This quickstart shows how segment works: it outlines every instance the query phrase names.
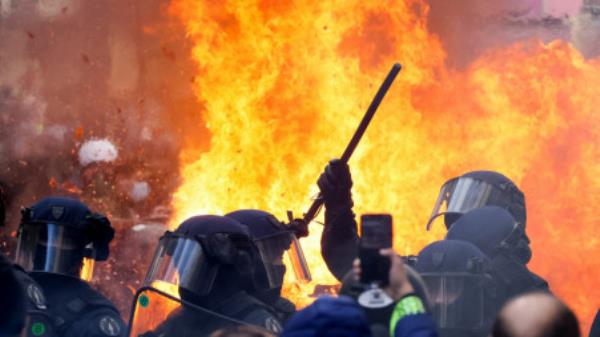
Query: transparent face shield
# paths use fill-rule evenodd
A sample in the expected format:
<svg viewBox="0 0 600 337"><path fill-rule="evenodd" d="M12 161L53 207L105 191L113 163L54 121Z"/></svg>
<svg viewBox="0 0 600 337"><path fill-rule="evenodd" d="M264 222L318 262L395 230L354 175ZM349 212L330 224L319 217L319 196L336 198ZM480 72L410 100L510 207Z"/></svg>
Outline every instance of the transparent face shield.
<svg viewBox="0 0 600 337"><path fill-rule="evenodd" d="M87 249L84 244L85 240L83 233L78 229L68 226L50 223L33 223L31 224L23 224L19 230L19 236L16 257L16 262L29 271L44 272L62 274L81 278L89 282L93 276L93 262L92 249Z"/></svg>
<svg viewBox="0 0 600 337"><path fill-rule="evenodd" d="M266 282L260 283L267 283L269 288L276 288L282 286L283 281L286 268L284 262L284 254L287 254L289 259L297 281L302 282L309 282L311 277L302 249L296 237L293 232L281 232L254 241L260 254L264 267Z"/></svg>
<svg viewBox="0 0 600 337"><path fill-rule="evenodd" d="M484 181L467 177L458 177L447 182L442 187L426 227L428 231L436 219L443 215L445 219L446 226L448 227L462 215L471 210L488 205L499 205L504 204L503 200L507 198L506 193L502 191L498 188Z"/></svg>
<svg viewBox="0 0 600 337"><path fill-rule="evenodd" d="M432 311L434 318L440 329L465 330L476 330L485 327L484 294L484 280L482 275L475 275L467 273L423 273L421 275L427 287L432 305Z"/></svg>
<svg viewBox="0 0 600 337"><path fill-rule="evenodd" d="M225 327L242 325L247 324L182 300L163 291L146 287L140 289L135 296L132 308L132 313L129 324L129 331L128 336L132 337L145 336L180 336L193 334L199 336L208 336L216 330Z"/></svg>
<svg viewBox="0 0 600 337"><path fill-rule="evenodd" d="M181 287L199 296L205 295L210 292L216 276L218 266L210 262L201 244L196 240L168 232L160 240L152 263L145 280L145 285L151 287L164 291L169 294L176 297L180 297Z"/></svg>

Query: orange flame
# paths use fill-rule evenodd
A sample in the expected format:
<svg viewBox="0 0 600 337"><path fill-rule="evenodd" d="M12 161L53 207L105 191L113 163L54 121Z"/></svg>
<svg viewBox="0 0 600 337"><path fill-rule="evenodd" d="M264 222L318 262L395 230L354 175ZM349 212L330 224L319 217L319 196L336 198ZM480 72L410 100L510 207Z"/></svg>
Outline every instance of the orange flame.
<svg viewBox="0 0 600 337"><path fill-rule="evenodd" d="M594 286L600 269L600 223L593 209L600 195L600 119L594 115L600 105L600 61L586 60L567 43L557 42L546 45L531 41L487 53L464 72L449 71L444 65L445 53L437 38L426 30L427 7L421 0L387 1L302 2L276 1L206 2L174 0L169 10L182 19L194 44L192 56L199 66L194 86L210 136L210 149L197 158L191 156L199 150L191 145L181 153L183 182L175 196L173 226L190 215L202 213L222 213L242 208L265 209L283 218L286 210L303 211L310 203L309 198L317 192L314 183L327 160L340 154L386 71L393 62L400 61L404 67L350 163L353 175L355 212L392 212L395 220L395 248L401 253L417 253L426 244L443 237L442 227L425 233L424 226L441 184L447 179L472 169L493 169L507 174L526 192L528 207L528 228L534 251L532 269L548 279L554 291L576 309L584 328L589 327L594 310L600 305L600 290ZM303 305L316 284L336 284L320 257L320 225L312 224L311 235L302 242L316 282L300 286L288 280L284 293Z"/></svg>

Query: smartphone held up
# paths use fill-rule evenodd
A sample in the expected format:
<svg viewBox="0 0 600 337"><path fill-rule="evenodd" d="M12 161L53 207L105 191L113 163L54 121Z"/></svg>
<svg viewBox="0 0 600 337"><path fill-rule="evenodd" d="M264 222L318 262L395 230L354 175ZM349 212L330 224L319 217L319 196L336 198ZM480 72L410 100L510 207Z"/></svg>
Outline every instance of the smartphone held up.
<svg viewBox="0 0 600 337"><path fill-rule="evenodd" d="M392 216L389 214L366 214L361 216L361 235L359 249L359 255L361 267L361 273L360 282L363 284L384 287L388 284L388 280L390 267L390 262L389 258L380 254L380 249L392 248L393 234Z"/></svg>

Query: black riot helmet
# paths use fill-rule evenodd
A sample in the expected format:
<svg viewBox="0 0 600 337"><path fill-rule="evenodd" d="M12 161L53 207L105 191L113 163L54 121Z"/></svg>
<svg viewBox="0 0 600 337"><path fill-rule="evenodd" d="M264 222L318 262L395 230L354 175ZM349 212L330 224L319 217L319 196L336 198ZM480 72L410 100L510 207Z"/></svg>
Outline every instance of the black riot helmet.
<svg viewBox="0 0 600 337"><path fill-rule="evenodd" d="M499 306L497 287L496 282L488 272L489 266L489 261L485 254L471 243L457 240L445 240L435 242L425 247L419 254L415 268L420 274L426 284L432 305L434 318L440 329L441 337L466 336L487 336L489 332Z"/></svg>
<svg viewBox="0 0 600 337"><path fill-rule="evenodd" d="M18 243L16 257L16 262L29 271L55 273L78 277L88 281L92 279L94 261L105 261L109 255L109 244L114 236L114 231L108 219L102 215L93 212L79 200L65 197L46 197L29 208L22 209L22 217L18 232Z"/></svg>
<svg viewBox="0 0 600 337"><path fill-rule="evenodd" d="M475 209L468 212L459 218L447 232L446 239L467 241L474 244L489 257L493 259L497 254L504 254L514 258L522 264L528 263L531 258L532 253L529 244L529 240L523 231L523 227L516 221L508 211L502 208L494 206L487 206L481 208Z"/></svg>
<svg viewBox="0 0 600 337"><path fill-rule="evenodd" d="M254 282L254 267L258 258L258 251L249 236L247 228L235 220L223 216L204 215L192 217L186 220L173 232L167 231L161 238L152 263L145 280L145 285L163 290L167 288L173 289L170 294L192 302L197 302L205 296L209 295L219 281L223 281L223 284L218 284L220 288L246 281Z"/></svg>
<svg viewBox="0 0 600 337"><path fill-rule="evenodd" d="M430 229L434 220L443 215L447 229L463 214L473 209L485 206L497 206L506 209L517 221L525 230L526 222L526 212L525 197L522 191L507 177L497 172L491 171L473 171L451 179L444 184L441 189L437 200L427 224L427 229Z"/></svg>
<svg viewBox="0 0 600 337"><path fill-rule="evenodd" d="M288 226L279 220L273 215L265 211L250 209L233 211L225 216L236 220L246 226L259 251L261 259L260 265L257 270L263 289L278 289L282 286L286 269L283 260L284 254L288 255L297 281L310 281L310 273L307 266L305 257L294 231Z"/></svg>

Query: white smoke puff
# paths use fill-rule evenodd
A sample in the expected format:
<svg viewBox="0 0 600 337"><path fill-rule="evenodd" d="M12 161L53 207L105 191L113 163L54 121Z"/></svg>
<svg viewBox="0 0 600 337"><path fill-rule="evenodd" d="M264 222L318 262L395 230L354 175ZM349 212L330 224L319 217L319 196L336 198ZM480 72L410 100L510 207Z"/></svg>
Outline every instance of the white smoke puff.
<svg viewBox="0 0 600 337"><path fill-rule="evenodd" d="M99 162L111 162L117 159L118 155L118 150L109 140L105 139L98 139L94 140L90 140L84 143L81 147L78 154L79 158L80 165L84 167L92 163Z"/></svg>
<svg viewBox="0 0 600 337"><path fill-rule="evenodd" d="M147 198L150 193L150 187L148 183L144 181L137 181L135 182L134 182L130 191L129 190L129 195L132 200L136 202L139 202Z"/></svg>
<svg viewBox="0 0 600 337"><path fill-rule="evenodd" d="M52 18L65 15L72 11L75 4L73 0L38 0L36 8L38 13L41 17L48 18Z"/></svg>
<svg viewBox="0 0 600 337"><path fill-rule="evenodd" d="M168 229L166 225L153 223L140 223L133 226L127 234L127 241L134 245L139 244L143 244L150 245L154 246L159 239L164 233ZM140 247L138 246L132 246L135 247Z"/></svg>
<svg viewBox="0 0 600 337"><path fill-rule="evenodd" d="M12 11L12 5L11 0L0 0L0 16L4 18L7 18L11 15Z"/></svg>

